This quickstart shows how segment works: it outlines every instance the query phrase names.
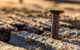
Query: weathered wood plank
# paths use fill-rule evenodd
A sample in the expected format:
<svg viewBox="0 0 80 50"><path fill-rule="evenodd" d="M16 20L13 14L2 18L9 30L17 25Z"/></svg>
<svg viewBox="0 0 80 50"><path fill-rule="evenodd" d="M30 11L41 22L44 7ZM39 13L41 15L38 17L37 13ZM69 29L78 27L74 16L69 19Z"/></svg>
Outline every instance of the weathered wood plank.
<svg viewBox="0 0 80 50"><path fill-rule="evenodd" d="M12 43L16 45L19 44L21 45L23 43L24 46L24 43L26 47L27 43L26 41L29 39L31 39L35 41L36 42L45 43L43 44L49 45L53 48L64 49L71 50L75 49L74 50L80 49L79 46L68 43L57 40L55 40L51 38L41 36L31 33L25 32L27 31L23 32L25 31L21 32L12 32L11 34L11 38L9 42L10 43ZM32 44L33 44L33 43L32 42ZM36 44L35 45L36 47Z"/></svg>

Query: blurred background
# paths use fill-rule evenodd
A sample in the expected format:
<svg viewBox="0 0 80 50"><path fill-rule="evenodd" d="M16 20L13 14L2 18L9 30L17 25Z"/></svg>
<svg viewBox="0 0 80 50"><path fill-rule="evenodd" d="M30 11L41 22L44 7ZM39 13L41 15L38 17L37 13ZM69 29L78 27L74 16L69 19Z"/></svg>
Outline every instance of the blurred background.
<svg viewBox="0 0 80 50"><path fill-rule="evenodd" d="M51 9L56 7L60 8L64 8L68 7L71 8L75 8L79 9L80 4L80 0L0 0L0 7L8 6L11 7L21 7L34 8L43 9L47 9L51 8ZM23 4L20 4L21 3Z"/></svg>
<svg viewBox="0 0 80 50"><path fill-rule="evenodd" d="M11 7L20 8L25 7L31 9L39 9L43 10L48 9L60 9L65 10L63 9L70 10L77 10L75 9L80 10L79 5L80 7L80 0L0 0L0 8L5 7Z"/></svg>
<svg viewBox="0 0 80 50"><path fill-rule="evenodd" d="M80 7L79 9L80 5L80 0L0 0L0 8L8 7L9 8L20 8L18 9L23 8L24 8L36 10L44 10L53 9L57 9L64 10L67 15L76 16L80 16L79 13L80 15ZM74 12L75 12L75 13L74 14Z"/></svg>

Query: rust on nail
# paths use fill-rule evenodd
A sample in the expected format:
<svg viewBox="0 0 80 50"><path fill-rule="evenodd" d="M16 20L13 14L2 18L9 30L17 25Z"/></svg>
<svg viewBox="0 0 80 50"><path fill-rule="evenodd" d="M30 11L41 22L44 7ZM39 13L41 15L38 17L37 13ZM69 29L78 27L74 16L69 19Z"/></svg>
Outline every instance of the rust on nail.
<svg viewBox="0 0 80 50"><path fill-rule="evenodd" d="M58 27L59 22L59 18L60 18L59 14L63 13L65 11L57 10L50 10L48 11L52 13L52 24L51 33L52 31L51 36L52 38L57 39L58 37L58 33L59 25Z"/></svg>

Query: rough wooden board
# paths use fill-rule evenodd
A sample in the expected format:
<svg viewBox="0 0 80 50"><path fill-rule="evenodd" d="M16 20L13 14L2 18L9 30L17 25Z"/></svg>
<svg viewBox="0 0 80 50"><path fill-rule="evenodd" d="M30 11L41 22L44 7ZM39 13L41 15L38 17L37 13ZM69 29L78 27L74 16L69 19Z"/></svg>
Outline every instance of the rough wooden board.
<svg viewBox="0 0 80 50"><path fill-rule="evenodd" d="M23 41L26 45L27 43L24 42L28 39L32 39L41 43L45 43L44 44L52 46L54 48L65 49L69 50L73 50L74 49L75 50L80 49L80 47L79 46L68 43L57 40L51 38L45 37L40 36L32 33L29 33L25 31L21 32L12 32L10 41L9 42L9 43L13 43L15 46L17 43L23 43ZM16 38L17 37L19 38ZM21 40L20 41L20 39L21 39ZM24 41L24 39L25 39L25 40ZM16 41L16 44L15 43ZM35 43L35 45L36 45L36 44Z"/></svg>
<svg viewBox="0 0 80 50"><path fill-rule="evenodd" d="M7 43L0 41L0 50L27 50L27 49L20 47L11 45Z"/></svg>

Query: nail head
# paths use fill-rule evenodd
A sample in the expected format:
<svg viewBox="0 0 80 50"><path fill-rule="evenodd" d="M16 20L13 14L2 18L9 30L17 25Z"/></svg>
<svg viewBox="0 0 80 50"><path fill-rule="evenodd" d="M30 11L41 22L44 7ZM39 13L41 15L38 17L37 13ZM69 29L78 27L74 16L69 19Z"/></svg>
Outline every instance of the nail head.
<svg viewBox="0 0 80 50"><path fill-rule="evenodd" d="M51 12L53 14L59 14L65 12L61 10L49 10L49 12Z"/></svg>

